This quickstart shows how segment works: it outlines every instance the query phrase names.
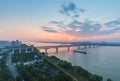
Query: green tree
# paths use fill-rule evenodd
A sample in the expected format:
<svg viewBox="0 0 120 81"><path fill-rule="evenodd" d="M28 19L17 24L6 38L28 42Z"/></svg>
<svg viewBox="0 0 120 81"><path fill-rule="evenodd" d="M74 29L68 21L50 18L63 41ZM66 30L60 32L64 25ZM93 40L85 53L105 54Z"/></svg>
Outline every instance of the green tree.
<svg viewBox="0 0 120 81"><path fill-rule="evenodd" d="M108 78L107 81L112 81L112 80Z"/></svg>

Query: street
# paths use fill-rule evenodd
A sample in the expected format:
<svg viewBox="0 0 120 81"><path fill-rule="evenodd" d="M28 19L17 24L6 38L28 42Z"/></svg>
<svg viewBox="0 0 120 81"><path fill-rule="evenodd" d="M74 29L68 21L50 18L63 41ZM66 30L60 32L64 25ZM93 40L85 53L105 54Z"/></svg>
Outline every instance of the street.
<svg viewBox="0 0 120 81"><path fill-rule="evenodd" d="M7 57L6 60L6 64L8 68L14 79L16 79L16 78L19 74L16 68L12 63L12 58L11 60L12 56L12 52L9 52Z"/></svg>

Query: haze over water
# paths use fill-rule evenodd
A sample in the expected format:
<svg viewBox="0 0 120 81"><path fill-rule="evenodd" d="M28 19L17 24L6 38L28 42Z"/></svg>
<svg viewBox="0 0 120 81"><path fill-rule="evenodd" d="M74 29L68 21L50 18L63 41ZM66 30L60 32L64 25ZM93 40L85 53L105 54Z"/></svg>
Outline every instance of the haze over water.
<svg viewBox="0 0 120 81"><path fill-rule="evenodd" d="M83 67L83 68L88 70L89 72L97 74L103 77L104 79L104 81L108 78L110 78L114 81L119 81L120 79L119 74L120 76L120 71L119 73L120 67L120 63L119 65L120 61L119 59L120 55L120 47L115 47L101 46L103 47L89 48L85 49L81 49L79 50L83 50L87 52L87 54L75 53L74 54L73 50L78 48L71 47L69 53L67 49L68 48L59 48L59 52L57 54L56 51L54 48L48 50L48 55L51 56L53 55L63 60L65 60L72 63L72 65L75 65ZM31 43L35 45L35 46L39 46L44 45L44 46L48 45L52 45L52 44L47 44L43 43L45 44L39 43ZM39 50L42 52L44 52L44 49ZM57 45L58 44L54 44L53 45Z"/></svg>

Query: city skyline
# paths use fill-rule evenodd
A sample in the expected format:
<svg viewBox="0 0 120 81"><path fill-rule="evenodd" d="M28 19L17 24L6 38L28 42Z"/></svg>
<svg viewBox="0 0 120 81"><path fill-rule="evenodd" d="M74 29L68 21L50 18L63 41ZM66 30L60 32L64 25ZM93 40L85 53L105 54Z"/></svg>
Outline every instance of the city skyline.
<svg viewBox="0 0 120 81"><path fill-rule="evenodd" d="M40 41L38 40L61 41L107 41L118 42L120 39L120 13L119 15L120 10L119 1L117 0L113 0L107 1L109 0L104 1L104 0L99 1L95 0L87 1L89 0L19 0L10 0L12 1L7 0L3 1L4 0L0 0L0 38L4 40L13 40L17 39L25 41Z"/></svg>

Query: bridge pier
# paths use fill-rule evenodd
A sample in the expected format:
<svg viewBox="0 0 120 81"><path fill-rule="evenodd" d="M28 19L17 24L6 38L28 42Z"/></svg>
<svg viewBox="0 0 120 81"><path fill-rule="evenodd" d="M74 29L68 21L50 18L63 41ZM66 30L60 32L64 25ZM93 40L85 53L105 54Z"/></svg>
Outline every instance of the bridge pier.
<svg viewBox="0 0 120 81"><path fill-rule="evenodd" d="M84 46L85 50L87 46L85 44Z"/></svg>
<svg viewBox="0 0 120 81"><path fill-rule="evenodd" d="M68 50L69 52L70 48L68 45Z"/></svg>
<svg viewBox="0 0 120 81"><path fill-rule="evenodd" d="M100 45L97 45L98 48Z"/></svg>
<svg viewBox="0 0 120 81"><path fill-rule="evenodd" d="M45 53L47 53L47 47L45 50Z"/></svg>
<svg viewBox="0 0 120 81"><path fill-rule="evenodd" d="M97 45L93 45L94 49L96 46Z"/></svg>
<svg viewBox="0 0 120 81"><path fill-rule="evenodd" d="M80 49L80 46L78 46L78 49Z"/></svg>
<svg viewBox="0 0 120 81"><path fill-rule="evenodd" d="M91 48L91 45L89 45L89 48Z"/></svg>
<svg viewBox="0 0 120 81"><path fill-rule="evenodd" d="M94 46L97 47L97 45Z"/></svg>
<svg viewBox="0 0 120 81"><path fill-rule="evenodd" d="M58 47L56 47L56 53L58 53Z"/></svg>

